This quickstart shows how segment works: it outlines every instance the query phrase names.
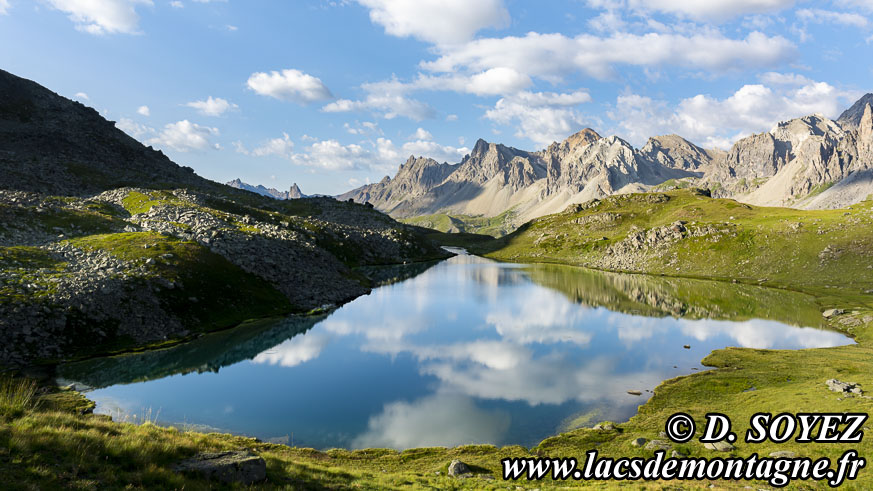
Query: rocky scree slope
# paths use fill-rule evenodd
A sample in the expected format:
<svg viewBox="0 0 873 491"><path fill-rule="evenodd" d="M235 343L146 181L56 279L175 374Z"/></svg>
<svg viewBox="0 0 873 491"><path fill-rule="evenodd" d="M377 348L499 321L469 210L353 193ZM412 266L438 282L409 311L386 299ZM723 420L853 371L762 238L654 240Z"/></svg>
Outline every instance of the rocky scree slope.
<svg viewBox="0 0 873 491"><path fill-rule="evenodd" d="M372 208L323 197L280 201L208 181L133 140L89 108L66 99L34 83L0 71L0 338L0 365L13 366L149 345L235 325L247 319L307 311L329 305L336 305L369 291L370 281L357 267L420 261L448 256L415 228L401 224ZM136 187L115 187L134 182Z"/></svg>

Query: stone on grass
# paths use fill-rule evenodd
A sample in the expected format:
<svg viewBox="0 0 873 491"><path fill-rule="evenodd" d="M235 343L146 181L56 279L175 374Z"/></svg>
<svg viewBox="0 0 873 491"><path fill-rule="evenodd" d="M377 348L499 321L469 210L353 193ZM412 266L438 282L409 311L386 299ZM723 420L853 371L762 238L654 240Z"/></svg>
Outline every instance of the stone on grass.
<svg viewBox="0 0 873 491"><path fill-rule="evenodd" d="M770 453L768 457L779 458L793 458L797 456L795 452L784 450L782 451L775 451Z"/></svg>
<svg viewBox="0 0 873 491"><path fill-rule="evenodd" d="M636 447L641 447L645 445L648 439L640 437L635 439L630 442L630 445Z"/></svg>
<svg viewBox="0 0 873 491"><path fill-rule="evenodd" d="M723 441L720 441L712 443L704 443L704 448L715 451L725 452L729 452L735 449L733 445L727 442Z"/></svg>
<svg viewBox="0 0 873 491"><path fill-rule="evenodd" d="M652 440L645 445L645 449L650 450L662 450L666 451L671 449L672 445L668 442L664 440Z"/></svg>
<svg viewBox="0 0 873 491"><path fill-rule="evenodd" d="M209 480L219 481L223 483L240 483L248 485L264 481L266 477L266 463L262 458L249 451L224 451L226 452L200 453L192 458L184 461L176 466L176 471L195 474L199 474Z"/></svg>
<svg viewBox="0 0 873 491"><path fill-rule="evenodd" d="M468 474L472 474L470 468L464 463L459 460L455 459L449 464L448 469L448 475L451 477L456 477Z"/></svg>
<svg viewBox="0 0 873 491"><path fill-rule="evenodd" d="M845 313L845 311L841 309L830 309L826 310L822 313L823 317L827 318L828 319L841 315Z"/></svg>

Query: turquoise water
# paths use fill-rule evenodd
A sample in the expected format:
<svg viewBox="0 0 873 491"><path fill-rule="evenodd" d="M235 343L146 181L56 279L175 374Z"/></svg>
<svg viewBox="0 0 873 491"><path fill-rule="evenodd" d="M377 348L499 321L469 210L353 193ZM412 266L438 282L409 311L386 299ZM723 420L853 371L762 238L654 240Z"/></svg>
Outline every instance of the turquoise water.
<svg viewBox="0 0 873 491"><path fill-rule="evenodd" d="M628 419L662 380L704 369L700 362L710 351L727 346L759 348L812 348L852 343L839 333L817 329L821 315L809 298L795 294L729 284L599 273L570 267L509 265L464 254L440 263L410 279L381 287L323 317L263 323L205 338L170 350L96 360L59 367L60 378L91 390L86 395L97 402L97 412L124 418L146 416L161 423L242 434L304 447L331 448L451 446L472 443L535 445L546 437L575 425ZM628 390L644 391L642 396L629 395Z"/></svg>

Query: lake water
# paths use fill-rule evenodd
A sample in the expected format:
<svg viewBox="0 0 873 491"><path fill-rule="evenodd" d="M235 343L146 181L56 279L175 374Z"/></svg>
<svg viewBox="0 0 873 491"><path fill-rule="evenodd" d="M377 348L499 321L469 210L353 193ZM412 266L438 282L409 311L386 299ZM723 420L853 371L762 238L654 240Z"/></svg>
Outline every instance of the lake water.
<svg viewBox="0 0 873 491"><path fill-rule="evenodd" d="M810 298L799 294L726 283L602 273L562 266L502 264L464 254L437 264L411 278L378 288L325 316L258 323L208 336L175 348L59 366L60 379L90 390L86 395L97 402L97 411L119 418L145 416L160 423L235 433L304 447L331 448L451 446L472 443L536 445L542 439L568 429L605 420L626 421L662 380L704 369L700 362L710 351L728 346L781 349L813 348L849 344L853 341L838 333L819 329L822 314ZM627 390L642 390L643 396L629 395Z"/></svg>

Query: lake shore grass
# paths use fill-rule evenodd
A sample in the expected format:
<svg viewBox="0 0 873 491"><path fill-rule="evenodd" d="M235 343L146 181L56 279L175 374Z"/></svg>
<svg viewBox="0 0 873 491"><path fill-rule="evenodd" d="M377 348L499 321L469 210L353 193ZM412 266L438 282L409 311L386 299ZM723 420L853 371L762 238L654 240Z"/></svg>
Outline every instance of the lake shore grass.
<svg viewBox="0 0 873 491"><path fill-rule="evenodd" d="M689 413L702 429L705 413L718 412L730 416L736 435L744 435L755 412L872 412L873 400L829 391L824 381L834 378L873 389L873 296L866 292L872 287L871 206L868 202L847 210L806 212L783 209L761 209L683 191L667 193L668 201L652 204L635 195L616 199L596 209L576 210L538 219L495 243L471 245L471 250L497 259L524 262L553 262L602 268L610 246L624 242L631 233L672 226L676 221L711 226L720 239L705 236L684 238L643 250L624 268L604 268L663 275L735 281L798 291L811 295L821 311L834 308L846 311L827 320L827 326L854 338L856 344L841 347L791 350L724 349L713 351L702 363L713 369L663 381L629 421L619 422L609 431L581 428L548 438L535 447L472 445L449 448L427 448L398 451L382 449L320 451L266 443L243 437L159 427L150 422L114 422L105 416L88 414L88 400L73 391L43 388L22 409L0 412L0 479L21 484L21 488L121 488L125 487L207 489L215 484L172 470L176 463L198 452L248 448L266 459L268 479L264 488L321 489L547 489L583 486L606 488L693 489L713 486L717 489L770 488L766 483L739 481L596 483L566 481L506 482L500 477L502 457L574 457L582 461L586 451L596 449L602 457L651 457L655 451L630 445L635 438L658 439L668 417L677 412ZM862 457L873 453L873 445L868 438L859 443L743 443L742 436L730 453L709 451L695 440L676 447L694 457L767 455L775 451L791 451L802 457L837 459L845 450L856 449ZM456 458L471 466L474 476L464 479L447 477L447 465ZM855 481L845 482L843 489L873 489L873 471L865 467ZM828 489L826 482L796 481L789 489ZM584 219L602 213L623 214L616 220Z"/></svg>

